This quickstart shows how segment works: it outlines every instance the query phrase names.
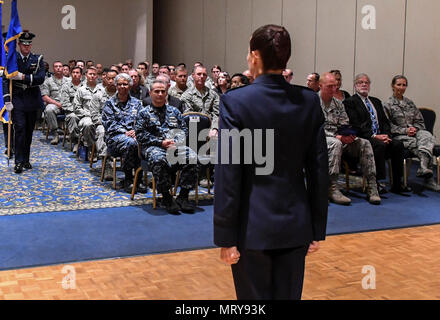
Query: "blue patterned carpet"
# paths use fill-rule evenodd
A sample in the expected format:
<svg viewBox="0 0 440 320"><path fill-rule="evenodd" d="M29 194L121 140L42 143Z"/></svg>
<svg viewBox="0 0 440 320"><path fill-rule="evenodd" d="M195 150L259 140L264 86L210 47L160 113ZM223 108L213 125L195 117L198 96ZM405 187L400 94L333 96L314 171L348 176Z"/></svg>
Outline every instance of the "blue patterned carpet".
<svg viewBox="0 0 440 320"><path fill-rule="evenodd" d="M0 139L1 152L0 161L0 172L2 179L0 187L0 215L12 215L45 212L64 211L105 208L123 207L148 204L152 202L152 194L150 189L148 194L137 194L134 201L130 200L130 195L122 190L113 190L111 182L100 182L101 160L94 164L93 169L89 168L89 163L77 159L75 155L70 151L68 141L63 149L61 141L57 146L52 146L41 131L34 131L31 159L33 169L18 175L13 173L14 159L11 158L9 168L4 153L4 143L3 132L1 132ZM212 197L203 189L198 191L201 199ZM123 173L118 172L118 177L123 178Z"/></svg>

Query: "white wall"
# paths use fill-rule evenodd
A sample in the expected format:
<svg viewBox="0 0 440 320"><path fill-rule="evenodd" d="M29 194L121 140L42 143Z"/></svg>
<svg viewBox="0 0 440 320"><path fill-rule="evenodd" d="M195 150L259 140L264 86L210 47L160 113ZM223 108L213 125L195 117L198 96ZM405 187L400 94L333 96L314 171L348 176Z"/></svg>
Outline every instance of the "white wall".
<svg viewBox="0 0 440 320"><path fill-rule="evenodd" d="M293 39L293 54L288 66L294 70L294 83L305 85L307 73L315 72L322 73L331 69L341 69L343 76L343 89L353 93L353 77L359 73L368 73L372 80L372 94L385 102L392 93L390 83L393 76L404 73L409 79L409 87L406 95L415 101L417 105L433 108L440 117L440 22L436 14L440 11L440 1L436 0L276 0L270 1L256 0L161 0L155 3L159 8L156 18L162 27L166 21L166 28L171 36L162 38L158 45L156 60L165 60L169 63L185 62L190 66L196 61L200 60L210 67L214 64L218 64L231 73L240 72L247 68L246 61L247 48L251 34L259 26L271 23L284 25L289 31ZM376 11L376 29L366 31L361 24L366 15L362 10L367 4L373 6ZM436 137L440 137L440 119L435 126ZM180 13L171 18L168 14L173 11Z"/></svg>
<svg viewBox="0 0 440 320"><path fill-rule="evenodd" d="M22 28L29 30L37 35L33 43L32 52L43 54L49 64L56 60L66 62L72 58L76 59L91 60L102 63L106 66L124 61L129 58L133 59L137 62L152 58L152 16L153 0L132 0L128 1L110 0L18 0L18 7ZM63 30L61 23L64 16L61 11L65 5L72 5L76 10L76 30ZM7 31L10 18L10 1L8 0L3 7L2 22L3 30Z"/></svg>

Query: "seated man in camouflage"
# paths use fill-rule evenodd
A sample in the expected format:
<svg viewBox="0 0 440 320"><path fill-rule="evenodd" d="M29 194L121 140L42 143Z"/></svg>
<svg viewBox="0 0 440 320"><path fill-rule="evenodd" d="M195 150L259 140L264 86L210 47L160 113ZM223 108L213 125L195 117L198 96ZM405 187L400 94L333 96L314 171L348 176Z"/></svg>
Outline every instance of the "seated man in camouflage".
<svg viewBox="0 0 440 320"><path fill-rule="evenodd" d="M118 93L105 102L102 117L102 123L105 129L105 139L108 150L110 154L114 155L123 156L122 167L125 174L124 187L126 192L131 193L133 186L133 171L140 167L140 161L138 153L138 143L136 139L136 135L134 130L134 126L138 113L142 107L141 101L135 98L130 95L130 89L132 84L132 80L128 74L119 74L115 80ZM140 192L146 192L146 186L140 185L136 188Z"/></svg>
<svg viewBox="0 0 440 320"><path fill-rule="evenodd" d="M67 129L70 134L70 138L74 146L73 152L76 153L78 146L79 131L78 126L79 119L74 112L73 101L76 93L78 89L81 85L81 79L82 75L80 67L74 67L71 72L71 78L62 86L60 95L61 97L61 104L66 115L65 121L67 126Z"/></svg>
<svg viewBox="0 0 440 320"><path fill-rule="evenodd" d="M96 81L97 75L95 67L88 67L86 75L87 83L78 89L74 99L74 111L79 119L78 127L83 136L84 142L87 147L91 148L94 143L96 143L97 155L105 155L106 151L106 147L104 139L105 130L101 123L102 113L102 106L97 102L103 97L103 90L98 87Z"/></svg>
<svg viewBox="0 0 440 320"><path fill-rule="evenodd" d="M368 201L372 204L381 204L381 199L377 190L376 175L376 169L372 147L370 141L357 137L352 134L347 135L339 132L342 127L349 125L349 119L342 102L334 97L336 90L336 80L334 75L330 73L324 73L320 79L319 83L320 89L319 94L322 108L325 118L325 129L328 149L330 182L329 193L329 199L333 202L338 204L347 205L351 204L351 199L343 195L340 191L337 185L337 181L340 170L342 153L346 153L360 159L360 163L361 169L368 183L367 190Z"/></svg>
<svg viewBox="0 0 440 320"><path fill-rule="evenodd" d="M62 86L69 80L63 76L63 64L58 61L53 63L53 69L54 71L53 76L46 78L44 82L41 86L41 92L42 98L46 105L44 114L50 133L54 136L50 143L54 145L58 144L59 142L57 115L63 114L64 112L63 106L61 102L61 98L60 94Z"/></svg>
<svg viewBox="0 0 440 320"><path fill-rule="evenodd" d="M140 112L136 121L135 130L136 138L141 147L143 157L147 160L149 167L155 178L158 192L162 194L163 198L163 203L170 214L177 214L179 210L189 213L193 213L195 209L194 205L189 202L188 197L189 193L195 186L197 179L197 156L194 151L185 146L186 138L188 130L181 114L176 108L166 104L167 94L167 83L156 79L153 82L150 88L150 95L152 99L152 104L147 106ZM180 179L180 192L178 198L174 199L168 190L173 186L172 173L181 170ZM177 152L180 161L173 161L176 153Z"/></svg>

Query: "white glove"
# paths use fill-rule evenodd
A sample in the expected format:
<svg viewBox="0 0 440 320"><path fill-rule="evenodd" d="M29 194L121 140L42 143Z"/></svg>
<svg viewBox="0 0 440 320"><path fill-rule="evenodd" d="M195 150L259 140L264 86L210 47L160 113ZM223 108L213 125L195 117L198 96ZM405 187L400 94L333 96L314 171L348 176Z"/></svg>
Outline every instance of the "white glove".
<svg viewBox="0 0 440 320"><path fill-rule="evenodd" d="M14 108L12 103L10 102L6 102L5 105L6 110L9 112L11 112L13 109Z"/></svg>
<svg viewBox="0 0 440 320"><path fill-rule="evenodd" d="M24 78L22 73L21 72L17 72L19 73L10 79L15 80L23 80L23 78Z"/></svg>

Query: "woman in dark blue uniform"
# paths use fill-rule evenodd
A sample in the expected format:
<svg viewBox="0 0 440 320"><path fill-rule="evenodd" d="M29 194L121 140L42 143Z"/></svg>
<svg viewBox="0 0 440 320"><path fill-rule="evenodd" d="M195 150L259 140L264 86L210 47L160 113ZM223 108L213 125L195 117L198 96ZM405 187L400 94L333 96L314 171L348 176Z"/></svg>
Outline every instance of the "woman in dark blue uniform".
<svg viewBox="0 0 440 320"><path fill-rule="evenodd" d="M220 163L215 170L214 241L221 249L221 260L231 265L238 299L301 299L306 254L318 250L320 241L325 239L328 204L327 200L328 180L328 161L326 141L323 127L324 119L318 96L309 89L288 84L282 75L291 54L291 37L283 26L267 25L256 30L251 38L248 59L249 68L255 79L253 84L231 90L221 97L220 114L219 151L236 149L231 146L223 146L231 139L222 137L230 130L251 130L253 139L257 136L255 129L274 132L272 142L269 136L259 149L266 150L266 159L272 158L273 170L259 171L261 164L254 159L251 164L231 164ZM243 139L237 139L240 143L240 156L232 155L239 159L246 158Z"/></svg>

